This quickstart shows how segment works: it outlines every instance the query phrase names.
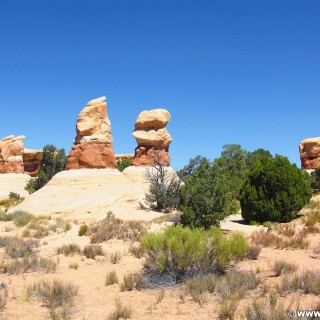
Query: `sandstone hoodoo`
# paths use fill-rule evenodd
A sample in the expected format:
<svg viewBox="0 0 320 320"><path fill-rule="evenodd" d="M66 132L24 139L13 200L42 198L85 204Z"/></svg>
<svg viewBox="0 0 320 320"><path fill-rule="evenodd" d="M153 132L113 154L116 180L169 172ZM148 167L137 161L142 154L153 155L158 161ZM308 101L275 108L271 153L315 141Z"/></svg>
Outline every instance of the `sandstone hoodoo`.
<svg viewBox="0 0 320 320"><path fill-rule="evenodd" d="M43 155L43 151L41 150L37 150L29 149L25 148L23 153L23 157L24 171L26 173L33 177L35 177L36 176L38 172L38 168L41 162Z"/></svg>
<svg viewBox="0 0 320 320"><path fill-rule="evenodd" d="M135 155L132 162L132 165L137 166L147 166L154 165L156 154L158 157L161 164L168 166L170 165L170 158L168 152L170 143L172 142L172 139L166 128L166 126L170 119L170 113L164 109L152 109L154 110L144 111L140 113L135 123L135 129L132 133L138 144L137 148L135 150Z"/></svg>
<svg viewBox="0 0 320 320"><path fill-rule="evenodd" d="M23 157L24 143L25 136L21 136L15 137L11 135L0 140L0 173L24 173Z"/></svg>
<svg viewBox="0 0 320 320"><path fill-rule="evenodd" d="M320 137L315 137L317 138L312 138L304 139L304 140L300 142L299 147L301 166L304 169L316 169L320 167Z"/></svg>
<svg viewBox="0 0 320 320"><path fill-rule="evenodd" d="M76 127L77 136L76 137L73 145L68 156L66 169L71 170L69 169L96 168L116 168L116 162L112 143L111 124L107 114L107 110L106 97L102 97L100 98L89 101L85 107L80 113L77 120Z"/></svg>

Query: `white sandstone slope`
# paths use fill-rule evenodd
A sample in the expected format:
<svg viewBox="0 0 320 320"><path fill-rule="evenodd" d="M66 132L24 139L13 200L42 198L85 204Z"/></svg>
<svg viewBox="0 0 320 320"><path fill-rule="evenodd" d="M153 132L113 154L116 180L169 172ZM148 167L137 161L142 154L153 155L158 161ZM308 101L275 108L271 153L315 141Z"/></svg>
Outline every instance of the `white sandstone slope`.
<svg viewBox="0 0 320 320"><path fill-rule="evenodd" d="M10 192L14 192L20 194L21 197L26 197L28 196L28 192L24 189L27 183L30 179L31 178L28 174L18 173L6 173L4 174L0 174L0 200L7 199L9 198L9 194Z"/></svg>
<svg viewBox="0 0 320 320"><path fill-rule="evenodd" d="M28 198L10 211L23 210L35 215L55 215L57 214L63 218L74 219L81 221L91 221L104 218L109 210L113 211L117 218L128 220L149 220L162 215L159 213L142 211L139 207L139 202L143 200L144 196L144 191L137 185L133 183L120 172L116 169L106 169L84 169L63 171L56 174L48 184L28 197Z"/></svg>

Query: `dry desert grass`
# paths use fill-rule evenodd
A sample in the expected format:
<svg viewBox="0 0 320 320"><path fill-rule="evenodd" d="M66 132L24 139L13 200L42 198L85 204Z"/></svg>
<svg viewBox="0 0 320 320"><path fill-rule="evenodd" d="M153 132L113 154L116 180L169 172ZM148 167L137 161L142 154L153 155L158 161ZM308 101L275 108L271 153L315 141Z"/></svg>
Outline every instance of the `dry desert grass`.
<svg viewBox="0 0 320 320"><path fill-rule="evenodd" d="M181 283L163 283L157 287L148 287L144 274L145 252L140 246L140 238L149 226L143 222L128 223L117 220L114 225L110 219L83 228L80 236L79 231L82 225L74 221L52 220L48 217L35 218L27 216L19 217L21 221L16 223L4 215L0 225L0 319L23 319L27 320L58 319L87 319L94 320L117 319L182 319L287 319L286 313L288 309L311 309L320 304L320 242L318 206L314 203L308 208L304 209L304 216L288 224L282 224L271 230L264 229L248 236L250 246L247 258L233 264L220 274L199 274ZM43 235L36 237L37 232Z"/></svg>

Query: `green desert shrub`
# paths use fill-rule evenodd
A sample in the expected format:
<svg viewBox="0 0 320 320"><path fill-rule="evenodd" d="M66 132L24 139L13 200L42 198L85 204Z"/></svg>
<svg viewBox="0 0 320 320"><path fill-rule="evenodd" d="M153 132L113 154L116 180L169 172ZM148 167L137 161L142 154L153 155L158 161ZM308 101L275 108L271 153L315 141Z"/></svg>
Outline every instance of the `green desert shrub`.
<svg viewBox="0 0 320 320"><path fill-rule="evenodd" d="M274 158L264 158L260 161L256 161L251 168L247 179L241 189L240 196L240 202L243 218L248 222L253 220L262 223L266 221L270 221L287 222L292 220L297 217L297 214L310 200L312 192L309 182L308 174L299 169L295 164L291 164L287 158L278 155Z"/></svg>
<svg viewBox="0 0 320 320"><path fill-rule="evenodd" d="M25 188L30 194L40 189L50 181L55 174L59 172L64 170L66 166L66 157L64 149L58 149L52 145L46 145L43 149L43 156L39 168L37 177L33 179L30 179Z"/></svg>
<svg viewBox="0 0 320 320"><path fill-rule="evenodd" d="M313 172L311 174L311 187L314 193L316 193L320 191L320 168L318 168Z"/></svg>
<svg viewBox="0 0 320 320"><path fill-rule="evenodd" d="M120 160L117 160L116 164L117 168L120 172L124 170L126 168L130 166L131 166L132 162L132 160L128 159L124 159Z"/></svg>
<svg viewBox="0 0 320 320"><path fill-rule="evenodd" d="M217 165L209 163L211 162L205 158L201 158L200 161L190 174L184 177L184 184L180 189L180 208L183 213L181 216L181 223L192 228L197 227L203 227L207 229L211 226L217 226L222 219L229 215L237 212L238 208L238 203L234 200L232 192L224 174L219 169Z"/></svg>
<svg viewBox="0 0 320 320"><path fill-rule="evenodd" d="M245 257L248 251L248 245L243 235L239 234L235 234L228 237L223 235L222 230L213 228L208 230L200 229L194 229L184 228L180 226L167 228L164 232L160 234L150 233L144 236L141 240L141 245L146 251L147 256L145 264L146 268L150 270L157 270L163 272L172 272L177 275L183 275L190 271L200 270L223 269L229 265L232 261L241 259Z"/></svg>

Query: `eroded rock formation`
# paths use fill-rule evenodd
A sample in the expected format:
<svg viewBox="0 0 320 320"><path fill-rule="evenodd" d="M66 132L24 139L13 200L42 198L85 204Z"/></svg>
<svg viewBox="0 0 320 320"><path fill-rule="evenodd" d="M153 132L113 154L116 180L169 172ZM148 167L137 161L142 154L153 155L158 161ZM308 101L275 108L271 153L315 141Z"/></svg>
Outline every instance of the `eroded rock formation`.
<svg viewBox="0 0 320 320"><path fill-rule="evenodd" d="M135 155L132 162L132 165L137 166L147 166L154 165L155 161L155 154L162 164L168 166L170 165L170 158L168 152L170 143L172 142L172 139L166 128L166 126L170 119L170 113L164 109L152 109L154 110L144 111L140 113L135 123L135 129L132 133L138 144L137 148L135 150Z"/></svg>
<svg viewBox="0 0 320 320"><path fill-rule="evenodd" d="M24 143L25 136L21 136L15 137L11 135L0 140L0 173L24 173L23 157Z"/></svg>
<svg viewBox="0 0 320 320"><path fill-rule="evenodd" d="M112 143L111 124L107 114L107 110L106 97L102 97L100 98L89 101L85 107L80 113L77 120L76 127L77 136L76 137L73 145L68 156L66 169L99 168L116 168L116 162Z"/></svg>
<svg viewBox="0 0 320 320"><path fill-rule="evenodd" d="M311 138L305 139L299 143L299 150L301 163L301 167L304 169L315 169L320 167L320 137L315 137L317 138Z"/></svg>
<svg viewBox="0 0 320 320"><path fill-rule="evenodd" d="M39 166L41 162L43 156L43 152L42 150L38 150L30 149L25 148L23 153L23 157L24 171L26 173L33 177L35 177L37 175Z"/></svg>

